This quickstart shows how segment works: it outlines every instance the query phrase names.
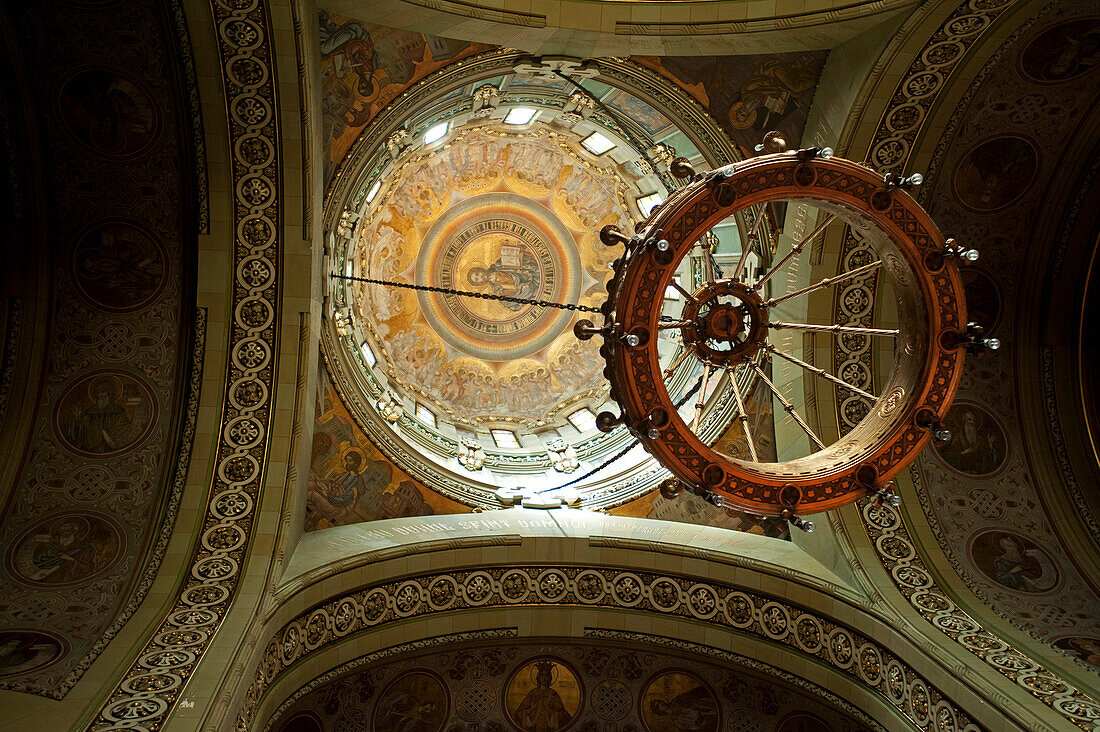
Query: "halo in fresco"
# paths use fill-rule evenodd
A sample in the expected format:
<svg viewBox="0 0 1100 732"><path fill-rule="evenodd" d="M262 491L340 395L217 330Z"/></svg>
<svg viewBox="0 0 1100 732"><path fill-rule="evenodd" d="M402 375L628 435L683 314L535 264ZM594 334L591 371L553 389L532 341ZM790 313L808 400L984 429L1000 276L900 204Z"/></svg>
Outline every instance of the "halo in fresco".
<svg viewBox="0 0 1100 732"><path fill-rule="evenodd" d="M17 580L29 585L59 587L78 584L102 575L118 562L125 547L123 535L116 522L101 514L90 512L67 512L38 520L25 529L13 543L7 558L8 569Z"/></svg>
<svg viewBox="0 0 1100 732"><path fill-rule="evenodd" d="M581 263L571 233L540 203L512 193L498 192L476 196L456 205L434 223L425 236L417 268L416 283L501 296L557 302L575 302L581 286ZM509 361L543 349L569 325L573 314L568 311L510 302L476 299L420 292L419 299L425 318L435 331L451 345L470 356L498 362Z"/></svg>
<svg viewBox="0 0 1100 732"><path fill-rule="evenodd" d="M72 452L89 457L106 457L120 454L134 447L148 436L156 422L157 406L152 390L144 381L125 371L96 371L77 379L62 394L54 407L54 423L57 436Z"/></svg>

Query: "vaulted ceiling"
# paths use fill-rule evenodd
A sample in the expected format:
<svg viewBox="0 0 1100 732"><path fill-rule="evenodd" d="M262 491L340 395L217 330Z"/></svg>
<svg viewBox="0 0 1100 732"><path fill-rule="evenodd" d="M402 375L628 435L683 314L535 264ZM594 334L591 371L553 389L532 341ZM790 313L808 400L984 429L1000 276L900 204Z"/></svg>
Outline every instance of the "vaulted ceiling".
<svg viewBox="0 0 1100 732"><path fill-rule="evenodd" d="M16 728L73 729L566 729L1100 729L1100 544L1094 376L1100 77L1100 14L1085 0L938 0L857 4L696 2L496 3L267 0L105 0L0 10L0 138L9 174L0 179L5 231L0 369L0 711ZM591 235L599 224L639 218L636 199L662 185L659 144L691 151L700 168L745 157L768 129L886 171L924 172L918 197L944 232L982 253L963 273L968 312L1004 343L1000 352L968 361L946 440L931 447L897 480L900 508L863 501L819 517L813 535L685 496L670 500L651 492L658 471L639 450L593 484L590 508L497 508L489 488L535 473L551 485L582 475L626 444L596 445L568 414L606 398L591 354L569 351L569 320L533 323L526 351L476 328L524 314L488 306L465 310L362 288L345 304L332 283L334 261L409 279L446 254L432 236L479 226L507 208L514 243L488 242L446 261L458 278L481 266L498 287L520 292L545 254L574 296L599 298L607 260ZM851 268L869 249L857 231L837 225L796 263L805 283ZM883 284L870 276L811 300L810 310L856 326L877 322ZM822 434L845 435L867 409L830 386L797 381L797 396ZM872 387L881 380L872 351L831 335L802 344L814 361ZM765 393L750 401L754 427L780 444L788 427ZM441 155L407 141L450 119ZM597 127L622 148L601 158L581 143ZM515 106L543 110L521 134L503 120ZM793 205L778 224L790 236L813 228ZM596 104L551 73L550 66L583 81ZM352 374L368 357L348 332L369 334L374 362ZM736 454L738 434L717 428L714 439ZM489 428L514 432L518 445L494 443ZM417 422L417 400L443 418ZM626 155L640 138L658 152ZM379 204L362 203L378 179Z"/></svg>

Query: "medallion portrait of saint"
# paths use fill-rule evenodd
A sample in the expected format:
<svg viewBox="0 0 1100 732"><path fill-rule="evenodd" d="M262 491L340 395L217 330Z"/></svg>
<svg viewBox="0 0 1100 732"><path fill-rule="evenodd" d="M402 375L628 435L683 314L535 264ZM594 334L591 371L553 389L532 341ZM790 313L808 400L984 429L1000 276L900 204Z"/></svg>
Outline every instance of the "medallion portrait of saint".
<svg viewBox="0 0 1100 732"><path fill-rule="evenodd" d="M953 192L961 204L973 211L986 213L1003 209L1024 195L1034 181L1039 170L1039 157L1035 146L1025 138L1015 135L1000 135L984 141L965 154L953 171L951 182Z"/></svg>
<svg viewBox="0 0 1100 732"><path fill-rule="evenodd" d="M449 699L444 683L432 673L424 670L417 670L402 675L393 680L380 696L374 714L372 729L378 732L437 732L442 729L448 715Z"/></svg>
<svg viewBox="0 0 1100 732"><path fill-rule="evenodd" d="M9 561L14 576L29 584L56 586L80 583L102 574L115 564L121 555L123 546L121 533L108 519L89 513L67 513L39 521L24 532L14 545Z"/></svg>
<svg viewBox="0 0 1100 732"><path fill-rule="evenodd" d="M74 452L95 456L103 456L124 452L139 443L148 433L154 422L155 405L149 389L131 375L121 372L101 373L79 379L61 396L55 408L55 420L59 436Z"/></svg>
<svg viewBox="0 0 1100 732"><path fill-rule="evenodd" d="M467 283L483 292L489 292L493 294L519 298L532 298L537 295L542 284L539 261L525 244L501 236L497 259L491 264L471 267L466 274ZM502 302L503 307L513 311L518 311L527 306L520 303Z"/></svg>
<svg viewBox="0 0 1100 732"><path fill-rule="evenodd" d="M1037 36L1022 52L1019 61L1020 67L1026 75L1037 81L1048 83L1058 83L1084 75L1100 67L1100 17L1076 19L1056 25Z"/></svg>
<svg viewBox="0 0 1100 732"><path fill-rule="evenodd" d="M994 418L982 408L972 404L956 403L949 412L944 423L952 436L944 443L934 442L934 449L950 467L962 473L975 476L994 473L1003 465L1007 455L1007 439Z"/></svg>
<svg viewBox="0 0 1100 732"><path fill-rule="evenodd" d="M549 658L533 659L519 668L509 680L505 693L506 708L510 720L516 728L525 732L555 732L566 729L577 719L582 699L582 689L576 674L562 662Z"/></svg>
<svg viewBox="0 0 1100 732"><path fill-rule="evenodd" d="M83 145L102 156L114 158L130 157L145 151L155 140L159 127L159 115L148 94L133 80L119 72L109 69L91 69L75 75L63 84L58 103L60 116L67 130Z"/></svg>
<svg viewBox="0 0 1100 732"><path fill-rule="evenodd" d="M113 312L130 312L149 305L163 290L167 281L169 266L163 247L149 234L132 224L122 221L109 221L97 225L81 236L75 247L72 262L73 277L80 292L97 306Z"/></svg>
<svg viewBox="0 0 1100 732"><path fill-rule="evenodd" d="M1043 593L1051 591L1059 585L1060 573L1051 556L1028 537L1013 532L993 530L979 533L971 542L970 553L974 565L981 573L1001 586L1013 591L1027 593Z"/></svg>
<svg viewBox="0 0 1100 732"><path fill-rule="evenodd" d="M645 687L641 700L641 716L648 732L709 732L720 729L720 711L716 695L704 681L693 674L682 671L667 671L657 675Z"/></svg>
<svg viewBox="0 0 1100 732"><path fill-rule="evenodd" d="M0 677L10 676L30 672L43 667L59 659L63 655L64 650L60 641L41 632L18 630L0 631Z"/></svg>
<svg viewBox="0 0 1100 732"><path fill-rule="evenodd" d="M1058 639L1052 644L1057 648L1066 651L1079 660L1100 670L1100 638L1079 636L1072 636Z"/></svg>

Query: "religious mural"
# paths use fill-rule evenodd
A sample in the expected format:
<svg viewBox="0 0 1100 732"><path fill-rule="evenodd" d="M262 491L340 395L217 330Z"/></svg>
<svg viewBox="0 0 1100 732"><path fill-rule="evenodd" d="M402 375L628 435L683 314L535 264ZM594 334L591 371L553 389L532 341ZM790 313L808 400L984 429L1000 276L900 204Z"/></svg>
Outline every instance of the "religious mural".
<svg viewBox="0 0 1100 732"><path fill-rule="evenodd" d="M315 425L306 503L305 527L307 531L380 519L467 512L471 509L422 486L384 457L356 424L334 390L323 363L319 367L319 379Z"/></svg>
<svg viewBox="0 0 1100 732"><path fill-rule="evenodd" d="M647 729L653 732L707 732L721 728L720 708L716 694L708 684L695 674L683 671L664 671L649 681L643 689L641 700L641 715Z"/></svg>
<svg viewBox="0 0 1100 732"><path fill-rule="evenodd" d="M37 417L27 410L25 441L4 443L12 482L0 528L0 688L61 699L130 617L148 589L168 542L162 526L171 523L186 474L179 457L190 455L186 428L198 406L188 395L194 340L202 341L202 323L185 303L193 301L195 235L205 225L204 158L195 153L191 112L181 90L195 80L179 79L182 52L168 4L138 0L125 3L11 5L4 26L18 64L5 65L4 74L21 77L12 87L29 90L18 114L0 108L5 138L18 160L25 152L20 120L33 119L32 148L45 139L35 174L42 190L26 187L15 213L48 220L48 237L26 245L48 247L49 287L32 295L44 301L33 336L40 344L16 343L21 360L40 350L44 361L33 383L15 387L35 390ZM64 38L64 53L57 53L58 38Z"/></svg>
<svg viewBox="0 0 1100 732"><path fill-rule="evenodd" d="M326 182L361 131L378 112L412 84L449 63L491 49L489 45L431 36L359 22L346 17L321 11L319 17L321 64L324 169Z"/></svg>
<svg viewBox="0 0 1100 732"><path fill-rule="evenodd" d="M1004 430L990 413L975 403L956 401L949 411L943 425L951 432L951 438L944 442L933 442L935 451L953 469L969 475L986 475L996 472L1003 464L1007 456L1007 439Z"/></svg>
<svg viewBox="0 0 1100 732"><path fill-rule="evenodd" d="M678 656L656 644L635 647L614 642L554 641L509 638L506 645L487 637L484 641L401 656L396 660L360 667L321 684L310 685L303 696L277 712L271 728L277 732L330 732L362 729L437 732L564 732L714 732L730 730L761 732L864 732L878 726L850 707L841 708L789 682L718 658L705 660Z"/></svg>
<svg viewBox="0 0 1100 732"><path fill-rule="evenodd" d="M457 132L447 147L418 154L389 178L384 200L358 224L355 255L360 273L376 279L417 282L510 298L593 304L602 302L615 250L600 243L594 234L603 224L629 225L624 184L613 167L566 146L543 130L518 136L488 125ZM354 299L358 320L374 333L383 348L378 357L389 379L459 424L475 424L504 415L532 427L548 421L566 398L595 398L607 389L596 341L578 341L571 333L574 313L519 302L479 300L363 284Z"/></svg>
<svg viewBox="0 0 1100 732"><path fill-rule="evenodd" d="M377 732L439 732L448 716L449 701L443 679L425 669L404 674L393 680L380 695L375 709L371 729Z"/></svg>
<svg viewBox="0 0 1100 732"><path fill-rule="evenodd" d="M705 106L743 150L751 151L767 131L779 130L791 144L801 139L815 89L827 56L826 50L777 54L737 56L660 57L631 57L637 62L675 81Z"/></svg>
<svg viewBox="0 0 1100 732"><path fill-rule="evenodd" d="M542 658L530 661L518 668L506 684L504 693L505 709L510 720L518 729L536 732L556 732L567 729L575 719L583 696L583 690L575 672L557 658Z"/></svg>
<svg viewBox="0 0 1100 732"><path fill-rule="evenodd" d="M995 358L968 359L958 398L944 422L952 437L927 449L918 462L917 486L931 523L965 584L998 613L1091 670L1097 655L1088 650L1100 635L1100 610L1096 590L1075 566L1045 509L1049 494L1070 490L1050 483L1071 480L1071 475L1039 472L1025 461L1030 449L1047 449L1044 432L1058 426L1039 424L1026 434L1021 428L1018 388L1039 391L1038 375L1023 386L1014 375L1017 308L1033 307L1018 295L1025 281L1058 276L1034 269L1036 213L1058 181L1080 173L1065 169L1062 150L1076 141L1067 133L1093 112L1100 90L1100 18L1083 11L1084 5L1058 4L1023 30L1019 41L994 54L953 115L926 172L924 201L940 228L959 242L980 249L981 261L961 271L970 316L1006 345Z"/></svg>

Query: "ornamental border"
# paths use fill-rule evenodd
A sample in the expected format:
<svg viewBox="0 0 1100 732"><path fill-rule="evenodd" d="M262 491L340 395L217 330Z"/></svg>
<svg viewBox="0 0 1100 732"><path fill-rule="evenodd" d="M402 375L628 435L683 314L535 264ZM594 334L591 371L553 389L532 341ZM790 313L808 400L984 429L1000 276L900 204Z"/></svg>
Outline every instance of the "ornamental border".
<svg viewBox="0 0 1100 732"><path fill-rule="evenodd" d="M281 237L280 222L281 189L278 112L270 19L265 0L211 0L212 17L216 29L230 144L234 234L233 320L227 338L228 363L219 437L200 539L191 554L189 576L179 588L171 608L94 716L88 728L160 730L225 617L240 580L265 471L275 385L275 365L278 341Z"/></svg>
<svg viewBox="0 0 1100 732"><path fill-rule="evenodd" d="M331 598L300 613L270 635L236 718L237 729L248 729L254 722L259 703L269 688L287 670L319 650L393 623L471 609L522 607L586 607L628 610L647 615L702 622L785 646L842 673L880 697L923 730L943 729L976 732L982 728L936 687L884 645L863 634L785 600L690 576L583 565L528 565L410 575L372 584Z"/></svg>

